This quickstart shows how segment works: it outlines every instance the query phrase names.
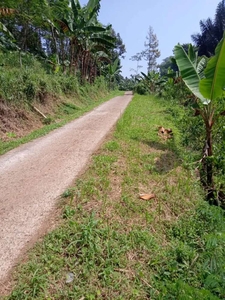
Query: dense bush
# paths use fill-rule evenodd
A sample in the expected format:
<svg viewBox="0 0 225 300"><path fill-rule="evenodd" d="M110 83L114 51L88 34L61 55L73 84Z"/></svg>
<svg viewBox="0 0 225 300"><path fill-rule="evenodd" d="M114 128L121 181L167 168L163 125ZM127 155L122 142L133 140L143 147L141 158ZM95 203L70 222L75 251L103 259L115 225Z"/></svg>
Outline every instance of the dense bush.
<svg viewBox="0 0 225 300"><path fill-rule="evenodd" d="M135 92L140 95L147 95L148 93L148 88L141 82L139 83L135 86L134 91Z"/></svg>
<svg viewBox="0 0 225 300"><path fill-rule="evenodd" d="M104 78L97 78L94 84L86 83L82 85L80 83L78 77L70 75L63 74L59 72L50 72L44 68L42 63L33 56L28 54L24 54L20 57L18 52L6 53L0 53L0 92L1 98L7 101L19 102L20 101L29 101L38 100L43 102L47 94L55 96L63 95L74 95L86 97L90 97L90 94L96 93L96 89L104 94L107 90L107 87Z"/></svg>

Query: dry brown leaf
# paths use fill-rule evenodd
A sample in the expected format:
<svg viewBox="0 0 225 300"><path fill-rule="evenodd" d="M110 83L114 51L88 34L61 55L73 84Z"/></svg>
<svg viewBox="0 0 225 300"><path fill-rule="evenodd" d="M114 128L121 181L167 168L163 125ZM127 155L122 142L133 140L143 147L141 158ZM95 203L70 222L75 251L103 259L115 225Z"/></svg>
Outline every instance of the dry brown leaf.
<svg viewBox="0 0 225 300"><path fill-rule="evenodd" d="M169 129L162 127L164 126L160 126L159 128L158 126L158 135L166 139L172 138L173 134L172 129L168 128Z"/></svg>
<svg viewBox="0 0 225 300"><path fill-rule="evenodd" d="M145 200L150 200L156 197L156 195L154 194L140 194L139 197L140 199Z"/></svg>
<svg viewBox="0 0 225 300"><path fill-rule="evenodd" d="M164 134L165 132L165 128L161 126L158 128L158 133L160 134Z"/></svg>

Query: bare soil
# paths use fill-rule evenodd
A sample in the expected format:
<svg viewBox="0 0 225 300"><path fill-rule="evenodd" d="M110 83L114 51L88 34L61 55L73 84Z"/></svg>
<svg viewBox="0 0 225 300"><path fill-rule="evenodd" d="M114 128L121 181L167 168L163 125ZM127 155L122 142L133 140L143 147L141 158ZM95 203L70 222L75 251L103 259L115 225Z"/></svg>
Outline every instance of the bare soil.
<svg viewBox="0 0 225 300"><path fill-rule="evenodd" d="M1 243L0 252L0 292L4 290L7 279L16 265L23 259L23 255L29 248L33 246L37 239L54 226L54 219L57 212L57 206L59 197L74 181L87 166L93 152L97 150L132 99L132 95L129 93L123 96L116 97L94 109L93 111L43 137L21 146L11 151L0 157L0 239ZM4 107L4 103L0 103L0 112L2 108L5 114L9 116L10 112ZM24 115L24 120L26 124L26 115Z"/></svg>
<svg viewBox="0 0 225 300"><path fill-rule="evenodd" d="M43 117L39 114L29 105L23 102L19 104L12 103L5 101L0 98L0 137L3 141L7 141L11 140L25 136L35 130L39 128L43 127ZM33 106L37 107L41 112L48 116L54 115L56 110L58 106L63 100L50 95L46 95L46 100L41 102L36 100L33 104Z"/></svg>

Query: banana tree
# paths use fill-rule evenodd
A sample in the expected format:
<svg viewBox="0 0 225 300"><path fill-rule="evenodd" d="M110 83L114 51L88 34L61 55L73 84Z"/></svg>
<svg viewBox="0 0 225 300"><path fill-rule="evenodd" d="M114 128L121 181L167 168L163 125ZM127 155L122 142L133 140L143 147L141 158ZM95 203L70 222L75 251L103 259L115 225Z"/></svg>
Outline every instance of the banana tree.
<svg viewBox="0 0 225 300"><path fill-rule="evenodd" d="M94 48L98 45L102 45L107 48L114 48L114 39L109 33L109 26L105 27L97 22L97 16L100 6L100 0L89 0L86 6L81 7L79 0L70 0L70 5L71 9L69 13L65 19L56 21L63 32L67 34L70 40L70 71L80 69L83 81L88 77L87 74L91 67L92 53Z"/></svg>
<svg viewBox="0 0 225 300"><path fill-rule="evenodd" d="M99 47L95 48L94 48L92 52L93 60L92 58L90 69L90 83L94 82L95 78L99 75L101 76L101 69L103 64L110 64L111 62L110 56L109 52L107 55L107 50L106 52L104 48L103 47L104 51L99 50Z"/></svg>
<svg viewBox="0 0 225 300"><path fill-rule="evenodd" d="M85 38L83 42L83 50L82 54L85 53L81 57L83 63L82 70L82 74L83 82L85 78L86 79L92 80L92 78L91 74L93 74L92 70L93 68L98 66L100 62L109 61L110 51L111 49L115 47L115 38L111 36L110 28L108 27L104 28L103 26L99 24L98 26L102 26L105 30L100 32L89 34L85 37ZM98 50L101 49L100 51Z"/></svg>
<svg viewBox="0 0 225 300"><path fill-rule="evenodd" d="M121 68L119 59L118 57L115 61L107 65L106 69L103 72L106 78L108 79L109 83L109 89L115 88L114 87L114 85L116 77L120 74L121 70Z"/></svg>
<svg viewBox="0 0 225 300"><path fill-rule="evenodd" d="M220 116L225 114L224 112L219 110L219 103L224 100L225 76L225 34L223 38L217 46L214 56L207 61L203 58L199 60L198 53L194 51L192 46L190 44L188 55L179 43L174 49L174 55L182 77L187 86L196 97L196 113L201 116L205 125L206 135L206 139L204 148L202 161L204 174L202 178L203 184L207 190L209 199L213 198L214 187L213 186L213 163L212 159L213 153L213 139L212 132L213 126Z"/></svg>
<svg viewBox="0 0 225 300"><path fill-rule="evenodd" d="M146 87L149 92L149 93L153 93L153 94L161 90L163 84L164 86L165 82L165 79L161 77L160 73L159 73L155 71L151 71L147 74L146 74L142 72L141 73L140 79L138 79L139 82L142 81Z"/></svg>

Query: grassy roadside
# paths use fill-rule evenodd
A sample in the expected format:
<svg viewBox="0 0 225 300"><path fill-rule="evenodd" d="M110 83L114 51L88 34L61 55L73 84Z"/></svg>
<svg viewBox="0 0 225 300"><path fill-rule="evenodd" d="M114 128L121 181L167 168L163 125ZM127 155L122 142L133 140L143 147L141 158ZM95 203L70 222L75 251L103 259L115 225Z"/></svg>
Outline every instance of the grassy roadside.
<svg viewBox="0 0 225 300"><path fill-rule="evenodd" d="M118 91L113 91L96 101L89 101L84 105L82 107L78 107L72 104L66 103L60 107L58 114L54 117L58 120L56 121L52 120L51 124L42 125L44 126L36 130L24 137L16 139L9 141L4 141L0 139L0 156L8 151L13 149L32 140L45 135L51 131L62 126L87 112L92 110L93 108L110 99L116 96L124 94Z"/></svg>
<svg viewBox="0 0 225 300"><path fill-rule="evenodd" d="M18 268L16 276L17 284L11 295L4 299L84 299L141 299L224 299L225 295L224 273L225 267L224 259L225 232L223 210L209 206L203 200L199 184L191 170L182 167L184 150L180 143L179 132L172 116L168 111L165 103L157 99L136 95L118 123L114 134L93 157L93 162L85 174L68 190L63 194L62 218L60 227L48 235L30 253L28 262ZM158 136L158 125L173 129L174 135L173 139L163 140ZM139 193L154 193L156 197L148 201L139 199Z"/></svg>

